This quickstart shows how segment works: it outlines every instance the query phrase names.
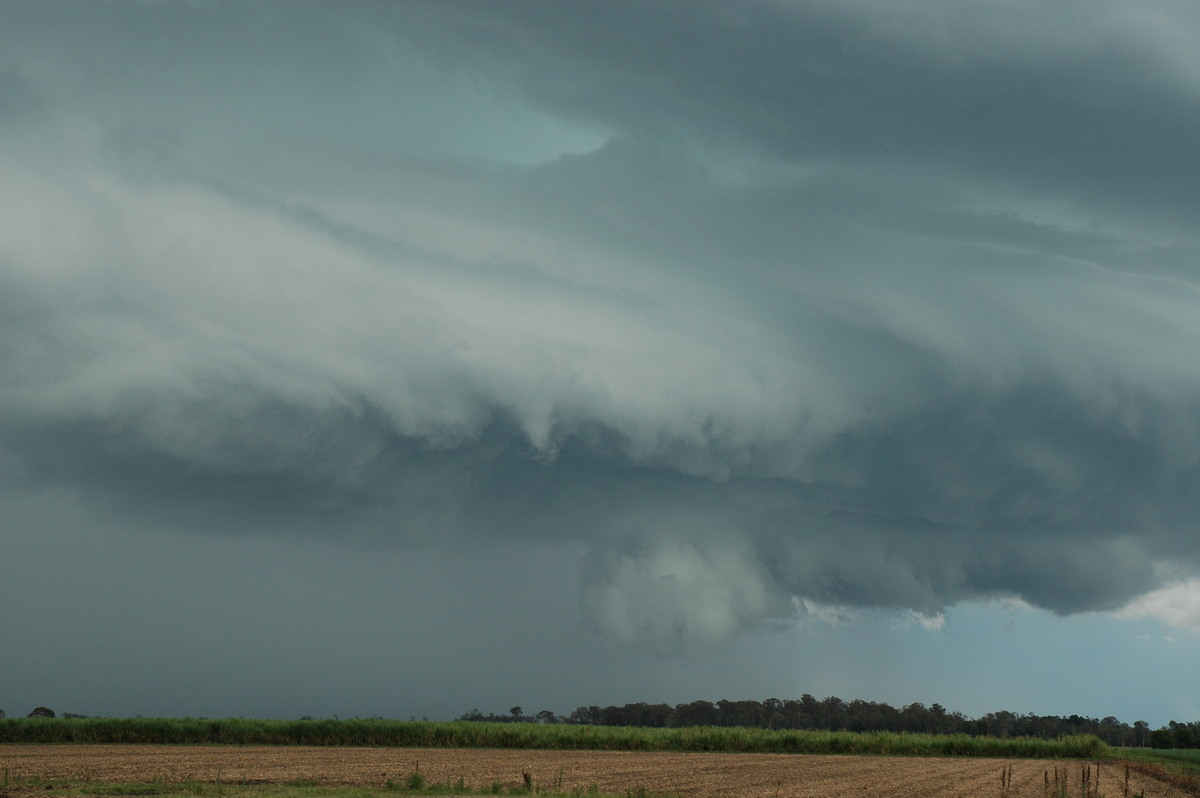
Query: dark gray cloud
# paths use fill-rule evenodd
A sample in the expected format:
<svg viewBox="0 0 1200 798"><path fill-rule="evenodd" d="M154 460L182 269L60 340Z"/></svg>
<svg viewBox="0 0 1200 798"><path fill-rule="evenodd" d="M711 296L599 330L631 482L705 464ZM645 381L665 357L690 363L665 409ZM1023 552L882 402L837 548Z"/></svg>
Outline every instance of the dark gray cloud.
<svg viewBox="0 0 1200 798"><path fill-rule="evenodd" d="M284 536L419 548L473 561L487 544L567 548L583 624L636 649L695 652L805 613L806 602L938 613L953 603L1013 595L1059 613L1113 609L1200 565L1194 526L1200 511L1200 394L1196 146L1200 139L1200 83L1190 69L1200 19L1178 6L932 4L766 3L737 4L254 4L7 4L0 14L0 396L0 468L6 497L56 496L78 515L168 536Z"/></svg>

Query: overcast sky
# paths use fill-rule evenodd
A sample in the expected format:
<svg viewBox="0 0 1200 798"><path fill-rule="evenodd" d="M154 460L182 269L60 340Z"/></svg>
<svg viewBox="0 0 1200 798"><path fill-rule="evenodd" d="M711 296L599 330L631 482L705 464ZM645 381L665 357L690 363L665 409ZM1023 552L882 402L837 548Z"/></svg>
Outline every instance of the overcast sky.
<svg viewBox="0 0 1200 798"><path fill-rule="evenodd" d="M787 0L686 2L70 2L5 0L0 18L0 708L21 716L37 705L90 715L454 717L472 709L570 712L576 705L832 695L902 704L935 701L973 716L995 710L1165 721L1200 719L1200 162L1200 8L1189 2Z"/></svg>

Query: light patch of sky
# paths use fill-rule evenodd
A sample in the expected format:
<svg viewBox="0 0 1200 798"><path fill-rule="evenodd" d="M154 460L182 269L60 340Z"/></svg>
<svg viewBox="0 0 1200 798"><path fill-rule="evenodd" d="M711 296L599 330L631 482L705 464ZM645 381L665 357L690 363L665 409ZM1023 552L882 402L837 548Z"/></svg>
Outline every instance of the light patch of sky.
<svg viewBox="0 0 1200 798"><path fill-rule="evenodd" d="M463 79L444 94L439 94L433 112L451 121L447 128L451 134L429 141L429 149L436 153L455 157L478 158L523 166L530 166L551 162L566 155L587 153L599 149L610 138L602 132L570 124L544 113L507 102L482 86L473 85Z"/></svg>
<svg viewBox="0 0 1200 798"><path fill-rule="evenodd" d="M1144 52L1162 67L1165 73L1174 77L1176 88L1190 98L1200 97L1200 73L1197 57L1200 52L1200 37L1195 26L1180 24L1179 14L1196 14L1195 7L1190 4L1174 3L1168 5L1169 13L1160 7L1119 4L1106 15L1113 27L1120 31L1125 40L1145 41Z"/></svg>
<svg viewBox="0 0 1200 798"><path fill-rule="evenodd" d="M934 633L917 627L897 631L896 666L906 674L942 672L934 700L972 716L1003 709L1021 713L1103 716L1112 715L1130 723L1143 718L1156 728L1169 720L1193 718L1200 693L1191 675L1200 646L1200 635L1174 633L1152 620L1128 620L1114 624L1112 614L1094 613L1062 617L1015 601L963 604L947 610L944 627ZM1152 700L1134 688L1149 677L1175 686ZM1153 673L1148 672L1149 662L1155 662Z"/></svg>
<svg viewBox="0 0 1200 798"><path fill-rule="evenodd" d="M1200 634L1171 629L1152 619L1115 618L1111 613L1092 613L1062 617L1031 606L1017 598L955 605L934 618L897 610L847 609L803 612L797 627L752 632L749 649L772 658L777 667L762 676L759 688L783 698L809 693L820 699L829 696L885 702L899 708L912 702L937 703L973 718L1004 709L1018 714L1112 716L1128 723L1144 719L1153 728L1196 717L1200 694L1194 678L1194 664L1200 654ZM1152 697L1138 688L1149 678L1167 687Z"/></svg>
<svg viewBox="0 0 1200 798"><path fill-rule="evenodd" d="M1200 579L1193 578L1170 584L1160 589L1137 598L1116 613L1118 618L1133 619L1155 618L1162 623L1173 628L1193 632L1200 632Z"/></svg>
<svg viewBox="0 0 1200 798"><path fill-rule="evenodd" d="M731 191L775 189L780 190L794 188L823 175L834 166L831 160L813 159L798 161L790 161L735 147L722 147L692 140L685 148L686 155L696 163L703 165L708 177L716 188Z"/></svg>
<svg viewBox="0 0 1200 798"><path fill-rule="evenodd" d="M467 72L434 66L389 40L380 40L376 42L374 75L357 83L358 103L363 109L374 108L373 121L359 130L374 144L454 158L477 159L527 166L549 163L565 155L589 153L602 147L612 135L596 128L559 118L530 106L498 85ZM398 101L390 108L381 104L380 97Z"/></svg>

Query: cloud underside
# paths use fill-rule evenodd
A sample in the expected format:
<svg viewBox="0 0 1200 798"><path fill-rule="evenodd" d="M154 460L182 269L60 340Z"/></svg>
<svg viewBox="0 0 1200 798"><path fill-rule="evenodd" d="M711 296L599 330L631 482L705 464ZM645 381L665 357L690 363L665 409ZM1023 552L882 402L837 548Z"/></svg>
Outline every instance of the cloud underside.
<svg viewBox="0 0 1200 798"><path fill-rule="evenodd" d="M322 69L306 66L314 33L295 21L253 43L234 36L232 64L214 65L200 56L241 10L153 9L154 25L179 50L160 72L141 69L162 54L120 45L130 31L103 23L86 31L116 56L95 70L71 50L41 52L14 39L0 85L0 361L0 490L62 499L167 534L314 534L469 548L483 538L581 544L579 602L595 627L618 640L670 650L724 642L740 629L795 617L806 604L908 608L930 619L955 602L1011 595L1060 613L1115 609L1161 585L1164 561L1186 575L1200 567L1200 309L1196 286L1195 94L1146 16L1115 44L1116 6L1065 44L991 25L969 30L974 49L899 26L874 26L864 7L705 6L678 29L643 9L609 3L574 18L551 6L361 5L342 17L319 5L298 16L338 31L316 44ZM720 67L700 62L701 43L723 45ZM187 97L171 96L173 69L189 72ZM642 39L673 28L659 48Z"/></svg>

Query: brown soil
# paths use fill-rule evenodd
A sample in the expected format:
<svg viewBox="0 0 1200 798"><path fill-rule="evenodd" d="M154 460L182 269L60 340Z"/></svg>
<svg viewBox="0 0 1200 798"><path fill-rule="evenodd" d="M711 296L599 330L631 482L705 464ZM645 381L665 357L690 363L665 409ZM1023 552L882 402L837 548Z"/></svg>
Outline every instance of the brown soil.
<svg viewBox="0 0 1200 798"><path fill-rule="evenodd" d="M507 788L523 785L526 771L536 788L559 791L638 792L673 793L700 798L723 796L743 798L940 797L1046 798L1052 792L1055 768L1069 779L1067 795L1079 796L1084 763L1022 760L743 754L583 752L471 749L86 745L0 745L0 768L7 776L8 787L0 787L0 798L32 795L28 781L134 783L154 782L282 782L310 780L325 784L382 786L389 779L402 783L418 769L430 784L453 784L461 777L468 787L487 790L495 781ZM1100 769L1099 793L1110 798L1125 795L1125 769L1120 763L1105 763ZM1128 793L1181 798L1189 794L1134 772L1131 776ZM1010 766L1012 777L1006 790L1001 777Z"/></svg>

